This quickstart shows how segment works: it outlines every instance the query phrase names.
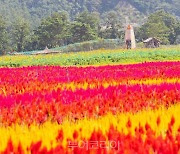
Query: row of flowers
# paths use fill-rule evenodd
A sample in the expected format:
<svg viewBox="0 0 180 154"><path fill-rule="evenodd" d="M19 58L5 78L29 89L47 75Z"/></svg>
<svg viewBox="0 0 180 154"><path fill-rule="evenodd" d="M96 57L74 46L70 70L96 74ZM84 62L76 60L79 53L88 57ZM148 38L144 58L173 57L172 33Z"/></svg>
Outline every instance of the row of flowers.
<svg viewBox="0 0 180 154"><path fill-rule="evenodd" d="M141 81L149 79L165 80L170 80L173 78L175 82L179 82L178 79L180 75L179 68L180 70L180 62L155 62L153 63L134 64L128 65L109 66L93 67L81 67L79 68L75 67L71 67L65 68L67 67L51 66L40 66L17 68L0 68L1 73L0 76L0 95L14 95L27 92L40 91L45 89L49 91L54 89L55 90L59 88L62 89L62 84L75 83L75 88L77 88L77 85L80 84L79 88L83 87L84 84L87 84L87 87L92 84L101 86L103 83L107 83L112 86L115 82L119 84L122 83L126 84L131 80L137 80ZM68 86L64 85L63 88L68 88Z"/></svg>
<svg viewBox="0 0 180 154"><path fill-rule="evenodd" d="M161 153L170 154L168 153L177 154L180 150L180 126L179 115L180 105L176 105L169 108L170 109L163 108L156 110L145 110L135 114L129 113L122 113L115 116L110 113L107 115L97 119L86 119L80 120L75 123L68 121L64 122L60 125L56 123L49 121L44 124L40 126L33 124L29 126L25 125L15 125L9 128L1 127L0 130L1 135L0 138L0 151L6 153L44 153L42 154L51 153L76 153L80 154L89 153L137 153L141 154L148 153Z"/></svg>
<svg viewBox="0 0 180 154"><path fill-rule="evenodd" d="M30 124L34 122L43 123L50 119L50 120L55 121L62 122L64 118L74 119L77 120L82 119L85 117L99 117L104 115L110 112L114 114L121 112L132 112L134 113L147 108L156 109L163 106L168 107L172 105L180 103L180 84L168 84L166 83L158 85L130 85L110 86L107 88L102 87L98 89L89 89L85 90L81 89L75 91L75 92L68 90L61 91L61 90L54 91L41 93L42 92L26 93L20 95L4 97L0 96L0 113L1 115L0 122L7 125L11 125L15 123L23 123Z"/></svg>

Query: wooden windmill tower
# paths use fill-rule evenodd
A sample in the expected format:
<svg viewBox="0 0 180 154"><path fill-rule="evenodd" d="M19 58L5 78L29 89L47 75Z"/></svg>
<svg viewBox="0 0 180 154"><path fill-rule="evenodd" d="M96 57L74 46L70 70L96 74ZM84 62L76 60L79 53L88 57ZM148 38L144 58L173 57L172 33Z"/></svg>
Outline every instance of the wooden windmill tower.
<svg viewBox="0 0 180 154"><path fill-rule="evenodd" d="M135 39L134 29L132 25L129 24L125 24L127 25L125 31L125 41L127 49L132 49L136 48L136 44ZM128 18L127 20L126 18L126 23L127 23Z"/></svg>

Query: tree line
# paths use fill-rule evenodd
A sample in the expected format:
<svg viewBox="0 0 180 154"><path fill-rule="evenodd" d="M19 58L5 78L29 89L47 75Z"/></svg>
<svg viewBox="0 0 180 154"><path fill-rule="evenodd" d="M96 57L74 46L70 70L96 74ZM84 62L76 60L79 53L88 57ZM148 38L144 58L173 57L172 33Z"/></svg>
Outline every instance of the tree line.
<svg viewBox="0 0 180 154"><path fill-rule="evenodd" d="M113 12L109 12L105 20L104 18L102 23L98 13L89 13L88 11L84 11L76 16L72 21L69 17L65 12L55 13L50 16L46 18L42 19L41 24L34 29L32 29L30 25L26 19L18 17L12 24L8 25L2 16L0 16L0 53L4 54L10 51L15 51L19 52L24 51L38 50L43 49L47 46L49 48L53 48L74 43L92 40L96 40L100 38L107 39L119 39L123 40L124 36L124 26L119 20L117 15ZM139 27L135 28L136 36L137 41L140 42L145 39L149 37L156 37L160 39L163 44L176 44L180 43L180 22L173 16L163 11L158 11L157 13L151 14L143 25Z"/></svg>

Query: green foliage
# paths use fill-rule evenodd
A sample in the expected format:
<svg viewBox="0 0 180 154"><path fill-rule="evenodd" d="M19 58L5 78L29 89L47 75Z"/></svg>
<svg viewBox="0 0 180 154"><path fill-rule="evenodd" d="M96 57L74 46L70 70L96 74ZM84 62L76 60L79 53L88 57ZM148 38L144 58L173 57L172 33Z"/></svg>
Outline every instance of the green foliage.
<svg viewBox="0 0 180 154"><path fill-rule="evenodd" d="M119 19L125 15L129 15L130 11L134 13L132 14L138 16L133 16L134 20L138 23L140 21L139 14L142 17L147 14L155 12L157 10L162 9L166 10L171 13L176 15L176 16L180 17L180 5L179 0L128 0L124 1L120 0L52 0L12 0L0 0L0 4L1 8L0 10L0 14L5 15L7 16L7 20L11 21L12 22L14 20L15 16L22 16L26 19L28 19L33 27L35 27L39 26L41 19L42 19L48 16L52 15L52 13L60 11L64 11L68 13L71 18L73 18L78 14L83 11L87 10L91 12L98 12L102 16L107 13L111 11L116 11L119 17ZM128 7L125 11L124 7Z"/></svg>
<svg viewBox="0 0 180 154"><path fill-rule="evenodd" d="M77 16L76 16L74 21L80 23L84 24L89 25L90 28L95 32L99 31L98 30L98 26L100 21L99 15L96 13L91 13L87 11L85 11L81 13Z"/></svg>
<svg viewBox="0 0 180 154"><path fill-rule="evenodd" d="M72 23L71 30L72 42L81 42L85 41L94 40L98 38L98 32L99 18L95 15L97 14L91 14L86 11L78 15L75 19L74 23Z"/></svg>
<svg viewBox="0 0 180 154"><path fill-rule="evenodd" d="M0 16L0 54L5 54L5 52L7 49L7 43L8 45L7 39L7 35L6 24L3 18Z"/></svg>
<svg viewBox="0 0 180 154"><path fill-rule="evenodd" d="M116 50L100 50L89 52L67 53L62 54L42 55L34 55L28 56L30 55L24 56L26 55L10 56L6 56L0 57L0 66L16 67L21 66L45 65L55 65L66 66L70 66L74 65L74 66L95 65L114 64L133 63L146 62L157 61L180 60L180 51L178 47L174 48L151 49L145 50L146 49L128 50L121 50L123 49Z"/></svg>
<svg viewBox="0 0 180 154"><path fill-rule="evenodd" d="M175 44L180 44L180 36L179 34L176 38Z"/></svg>
<svg viewBox="0 0 180 154"><path fill-rule="evenodd" d="M175 28L175 35L176 33L175 38L175 44L180 44L180 23L179 21Z"/></svg>
<svg viewBox="0 0 180 154"><path fill-rule="evenodd" d="M19 52L24 50L26 45L29 40L30 28L29 24L25 19L21 18L17 18L17 19L13 24L11 33L11 37L12 41L11 41L14 46L15 46L14 49L15 50L18 52Z"/></svg>
<svg viewBox="0 0 180 154"><path fill-rule="evenodd" d="M109 39L120 38L123 36L122 31L119 31L122 29L122 25L116 13L112 11L113 12L110 12L107 14L105 20L104 18L104 22L105 22L103 27L100 29L99 34L101 38Z"/></svg>
<svg viewBox="0 0 180 154"><path fill-rule="evenodd" d="M52 49L52 50L64 52L64 53L71 52L89 51L93 50L102 49L115 49L120 47L121 45L122 47L123 42L119 41L121 40L115 39L97 39L99 40L88 41L80 43L71 44L69 45L56 48Z"/></svg>
<svg viewBox="0 0 180 154"><path fill-rule="evenodd" d="M128 2L141 12L146 13L144 14L152 13L156 11L161 9L166 10L171 13L176 14L178 16L180 16L180 9L179 11L180 5L179 0L128 0Z"/></svg>
<svg viewBox="0 0 180 154"><path fill-rule="evenodd" d="M49 48L57 47L58 46L64 44L65 38L66 40L69 36L69 24L67 15L64 13L56 13L51 16L43 20L42 21L40 26L35 31L35 35L37 38L38 43L38 47L39 49L43 49L47 46Z"/></svg>
<svg viewBox="0 0 180 154"><path fill-rule="evenodd" d="M71 30L72 36L72 42L80 42L92 40L97 39L97 33L96 33L89 27L91 26L83 23L74 22L76 23L73 23Z"/></svg>
<svg viewBox="0 0 180 154"><path fill-rule="evenodd" d="M143 40L148 38L149 37L156 37L160 39L163 44L174 44L176 39L176 38L179 34L178 28L177 28L180 22L177 20L171 15L163 11L159 11L155 13L150 15L148 18L147 22L143 25L142 26L139 30L137 34L139 40Z"/></svg>

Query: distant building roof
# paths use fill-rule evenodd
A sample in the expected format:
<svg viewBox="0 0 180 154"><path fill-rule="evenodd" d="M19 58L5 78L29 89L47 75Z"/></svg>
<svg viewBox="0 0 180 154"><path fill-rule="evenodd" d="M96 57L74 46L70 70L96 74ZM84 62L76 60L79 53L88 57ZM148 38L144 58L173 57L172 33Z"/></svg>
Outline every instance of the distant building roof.
<svg viewBox="0 0 180 154"><path fill-rule="evenodd" d="M40 54L48 54L57 53L61 53L61 51L59 51L51 50L46 47L44 50L35 52L36 53L31 53L35 55Z"/></svg>
<svg viewBox="0 0 180 154"><path fill-rule="evenodd" d="M154 38L151 37L143 41L143 43L147 43L152 40L154 39L155 40L159 42L161 42L159 40L153 37Z"/></svg>

